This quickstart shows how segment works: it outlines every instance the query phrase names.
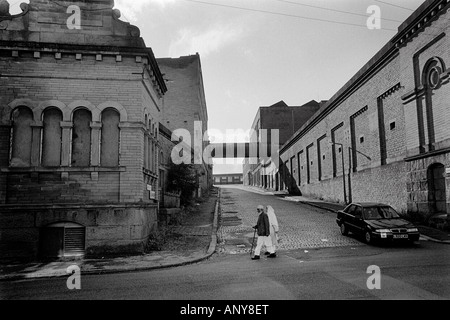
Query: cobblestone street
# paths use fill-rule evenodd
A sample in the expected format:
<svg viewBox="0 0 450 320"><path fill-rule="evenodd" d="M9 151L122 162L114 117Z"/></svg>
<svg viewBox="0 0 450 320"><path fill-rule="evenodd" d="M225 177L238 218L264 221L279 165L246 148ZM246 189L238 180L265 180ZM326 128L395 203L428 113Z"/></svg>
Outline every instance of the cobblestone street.
<svg viewBox="0 0 450 320"><path fill-rule="evenodd" d="M280 228L278 250L305 249L347 246L359 246L364 244L356 238L342 236L335 220L336 216L331 212L303 204L283 199L270 194L260 194L240 186L227 186L221 188L221 221L218 233L219 247L217 252L230 254L249 253L254 231L252 227L256 224L257 218L256 208L259 204L272 206L275 210Z"/></svg>

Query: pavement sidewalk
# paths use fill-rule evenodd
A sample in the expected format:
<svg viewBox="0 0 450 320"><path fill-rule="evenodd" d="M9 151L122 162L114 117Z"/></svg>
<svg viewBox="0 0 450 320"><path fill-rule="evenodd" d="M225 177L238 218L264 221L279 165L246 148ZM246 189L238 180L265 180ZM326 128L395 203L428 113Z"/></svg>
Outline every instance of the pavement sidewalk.
<svg viewBox="0 0 450 320"><path fill-rule="evenodd" d="M83 259L68 261L34 262L35 263L0 262L0 280L15 280L37 278L60 277L68 277L67 268L75 265L79 267L82 274L99 274L149 270L180 266L200 262L212 256L216 250L218 221L219 194L213 194L198 205L196 210L181 225L173 227L172 234L176 237L170 237L168 241L164 246L163 251L155 251L144 255L119 257L107 257L100 259ZM210 239L209 244L205 246L205 237Z"/></svg>
<svg viewBox="0 0 450 320"><path fill-rule="evenodd" d="M255 187L250 187L244 186L249 191L256 192L262 194L272 195L276 196L281 197L286 200L291 201L303 203L316 207L327 210L334 213L345 208L345 204L324 201L319 199L315 199L309 198L302 196L292 196L288 194L284 191L275 192L271 191L267 191L263 189ZM422 225L417 226L422 237L427 240L441 243L445 243L450 244L450 233L442 230Z"/></svg>

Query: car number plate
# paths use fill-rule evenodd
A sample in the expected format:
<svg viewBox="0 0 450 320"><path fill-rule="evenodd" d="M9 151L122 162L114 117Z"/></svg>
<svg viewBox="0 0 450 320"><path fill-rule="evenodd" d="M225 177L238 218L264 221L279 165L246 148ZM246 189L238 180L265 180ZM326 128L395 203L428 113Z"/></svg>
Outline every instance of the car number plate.
<svg viewBox="0 0 450 320"><path fill-rule="evenodd" d="M407 234L403 234L401 235L393 235L393 238L398 239L404 239L406 238L407 240L408 236Z"/></svg>

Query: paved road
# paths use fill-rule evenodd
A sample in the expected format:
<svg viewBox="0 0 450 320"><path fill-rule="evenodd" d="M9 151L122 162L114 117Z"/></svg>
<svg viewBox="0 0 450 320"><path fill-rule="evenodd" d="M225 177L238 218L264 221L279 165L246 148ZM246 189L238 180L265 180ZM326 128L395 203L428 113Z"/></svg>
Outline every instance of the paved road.
<svg viewBox="0 0 450 320"><path fill-rule="evenodd" d="M341 236L334 220L334 214L272 197L233 189L225 189L223 195L224 214L228 215L227 226L221 230L225 243L220 247L224 250L210 259L198 264L168 269L118 274L98 275L81 275L81 290L67 290L66 278L0 282L0 299L82 299L87 300L110 299L142 299L159 300L164 299L187 300L238 300L347 299L450 299L450 249L448 245L425 241L420 241L414 245L380 246L369 246L357 239ZM282 247L277 258L251 261L248 252L240 254L236 249L239 241L248 242L248 234L256 218L255 207L259 204L272 204L277 211L282 229ZM378 266L381 273L380 288L371 290L366 286L369 275L367 271L369 266ZM175 313L179 310L169 310Z"/></svg>
<svg viewBox="0 0 450 320"><path fill-rule="evenodd" d="M82 299L86 300L109 299L146 299L157 300L164 299L187 300L195 299L204 300L251 300L335 299L450 299L450 253L447 245L423 241L413 247L390 247L384 248L368 246L312 249L306 253L302 250L288 250L283 252L275 259L264 259L252 262L247 254L227 255L217 255L209 261L189 266L143 272L117 274L81 276L81 290L71 291L66 288L66 278L42 280L31 280L8 282L0 282L1 299ZM372 265L379 266L381 273L381 289L368 290L367 285L368 276L367 268Z"/></svg>
<svg viewBox="0 0 450 320"><path fill-rule="evenodd" d="M342 236L335 220L336 216L334 213L304 204L290 201L268 194L263 194L247 191L243 187L235 186L221 187L221 204L222 216L226 222L219 228L219 239L221 243L219 251L223 253L232 253L249 252L254 231L252 227L256 224L258 215L256 211L257 204L271 205L275 210L280 227L280 236L279 250L300 249L349 246L358 246L363 244L358 239ZM242 244L246 248L239 248Z"/></svg>

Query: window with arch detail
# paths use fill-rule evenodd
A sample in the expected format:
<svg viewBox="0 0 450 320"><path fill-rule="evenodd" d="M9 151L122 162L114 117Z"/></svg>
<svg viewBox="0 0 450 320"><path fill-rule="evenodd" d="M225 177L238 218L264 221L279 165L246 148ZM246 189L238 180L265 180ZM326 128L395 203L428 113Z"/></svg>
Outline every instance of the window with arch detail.
<svg viewBox="0 0 450 320"><path fill-rule="evenodd" d="M425 107L426 111L427 131L429 151L435 150L436 135L435 128L435 111L433 106L434 102L433 101L434 91L440 88L442 84L441 75L446 69L445 65L442 59L437 57L433 57L427 61L424 67L422 77L422 83L424 87L425 91Z"/></svg>
<svg viewBox="0 0 450 320"><path fill-rule="evenodd" d="M101 121L102 119L101 142L101 151L100 162L101 166L112 167L119 166L119 155L120 133L119 125L120 121L120 114L116 110L111 108L107 108L102 112Z"/></svg>
<svg viewBox="0 0 450 320"><path fill-rule="evenodd" d="M63 118L62 113L59 109L51 107L45 110L43 116L43 125L42 148L42 166L60 166L61 162L62 136L62 131L60 123L62 122Z"/></svg>
<svg viewBox="0 0 450 320"><path fill-rule="evenodd" d="M444 63L439 57L434 57L427 61L426 65L425 65L422 77L422 82L424 86L428 89L434 90L439 88L441 84L441 75L446 68Z"/></svg>
<svg viewBox="0 0 450 320"><path fill-rule="evenodd" d="M13 167L29 167L31 164L32 133L32 128L31 126L34 120L32 111L28 107L20 106L14 110L11 117L12 123L12 135L11 158L10 165Z"/></svg>
<svg viewBox="0 0 450 320"><path fill-rule="evenodd" d="M86 109L77 109L73 114L72 144L72 159L71 164L75 167L84 167L90 165L91 149L91 125L92 117L91 112Z"/></svg>

